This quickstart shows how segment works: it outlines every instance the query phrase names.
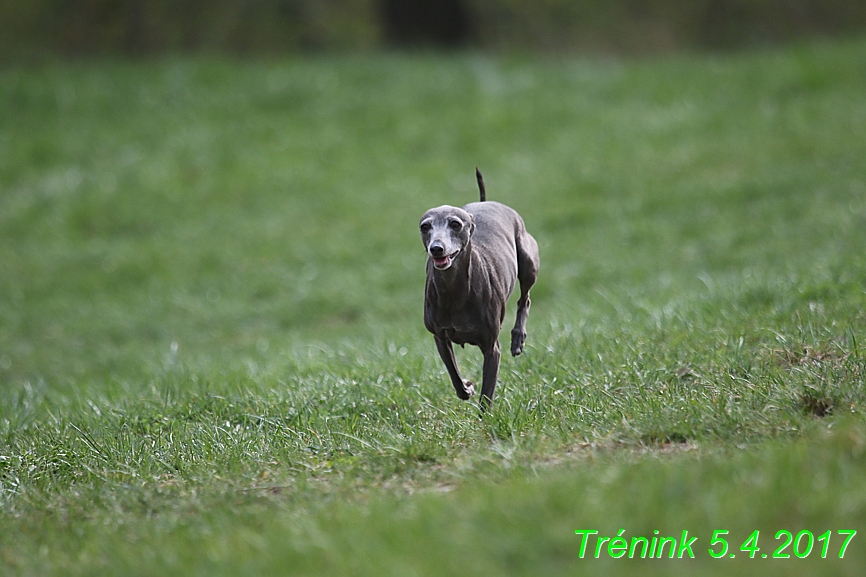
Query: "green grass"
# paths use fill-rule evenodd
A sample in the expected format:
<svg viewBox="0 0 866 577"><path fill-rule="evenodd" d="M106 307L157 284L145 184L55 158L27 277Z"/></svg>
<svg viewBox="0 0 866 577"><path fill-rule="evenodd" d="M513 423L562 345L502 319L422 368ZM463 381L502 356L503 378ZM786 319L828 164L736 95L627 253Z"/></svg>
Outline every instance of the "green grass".
<svg viewBox="0 0 866 577"><path fill-rule="evenodd" d="M834 532L827 560L813 552L808 559L747 559L738 547L757 529L762 553L773 554L776 531L866 530L866 391L866 162L866 43L861 40L724 56L683 56L641 61L517 58L462 54L235 61L199 57L140 62L101 60L0 70L0 571L12 575L396 575L745 574L863 574L865 534L855 536L842 560ZM489 197L518 208L541 247L542 271L533 299L526 353L503 361L495 409L479 420L475 404L457 401L421 319L424 259L416 221L429 206L473 201L475 165L484 171ZM602 535L696 535L695 560L580 559L578 529L598 529ZM706 550L714 530L728 530L736 559L712 559ZM466 375L477 380L481 356L471 347L457 352Z"/></svg>

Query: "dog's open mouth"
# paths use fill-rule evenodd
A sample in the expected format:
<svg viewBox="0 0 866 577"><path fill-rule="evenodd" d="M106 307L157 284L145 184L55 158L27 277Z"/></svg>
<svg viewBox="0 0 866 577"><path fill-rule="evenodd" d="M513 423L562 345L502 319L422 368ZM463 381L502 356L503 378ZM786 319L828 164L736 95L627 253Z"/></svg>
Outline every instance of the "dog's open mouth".
<svg viewBox="0 0 866 577"><path fill-rule="evenodd" d="M450 267L454 259L459 252L458 250L451 254L440 257L431 257L433 261L434 267L439 270L444 270Z"/></svg>

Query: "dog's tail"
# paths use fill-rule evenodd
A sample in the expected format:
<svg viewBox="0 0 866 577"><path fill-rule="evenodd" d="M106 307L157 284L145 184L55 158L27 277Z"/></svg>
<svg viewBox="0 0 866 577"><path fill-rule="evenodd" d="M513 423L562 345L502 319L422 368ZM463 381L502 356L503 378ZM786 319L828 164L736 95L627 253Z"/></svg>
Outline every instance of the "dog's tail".
<svg viewBox="0 0 866 577"><path fill-rule="evenodd" d="M476 166L476 177L480 193L480 201L482 202L486 201L486 191L485 186L482 175Z"/></svg>

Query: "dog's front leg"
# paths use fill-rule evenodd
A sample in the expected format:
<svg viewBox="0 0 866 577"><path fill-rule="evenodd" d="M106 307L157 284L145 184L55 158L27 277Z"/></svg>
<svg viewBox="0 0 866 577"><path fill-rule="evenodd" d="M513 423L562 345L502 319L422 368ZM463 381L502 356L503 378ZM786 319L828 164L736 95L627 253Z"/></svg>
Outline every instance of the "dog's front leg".
<svg viewBox="0 0 866 577"><path fill-rule="evenodd" d="M460 375L457 365L451 341L434 335L434 337L438 352L444 363L457 395L462 400L468 400L474 393L474 384L469 381L464 381Z"/></svg>
<svg viewBox="0 0 866 577"><path fill-rule="evenodd" d="M492 407L495 388L497 383L500 361L500 348L498 340L494 340L491 347L487 349L482 349L483 357L483 376L481 396L479 403L482 412Z"/></svg>

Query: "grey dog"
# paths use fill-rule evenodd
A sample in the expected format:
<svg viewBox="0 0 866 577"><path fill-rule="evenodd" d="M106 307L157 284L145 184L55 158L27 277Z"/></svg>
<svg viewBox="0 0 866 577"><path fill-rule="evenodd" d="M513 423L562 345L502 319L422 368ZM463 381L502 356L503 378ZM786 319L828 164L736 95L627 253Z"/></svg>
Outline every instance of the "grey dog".
<svg viewBox="0 0 866 577"><path fill-rule="evenodd" d="M530 290L536 281L539 267L539 256L537 242L526 230L523 220L516 211L500 203L486 200L485 186L480 172L476 168L476 176L480 192L480 201L468 204L461 208L446 205L428 210L420 220L420 231L427 254L424 318L425 326L434 336L438 352L445 365L458 397L467 401L474 393L474 383L462 379L457 366L452 343L477 345L484 354L480 406L482 411L492 405L500 364L499 332L505 317L507 301L518 280L521 290L511 344L511 354L515 356L523 352L526 336L526 325L530 304Z"/></svg>

